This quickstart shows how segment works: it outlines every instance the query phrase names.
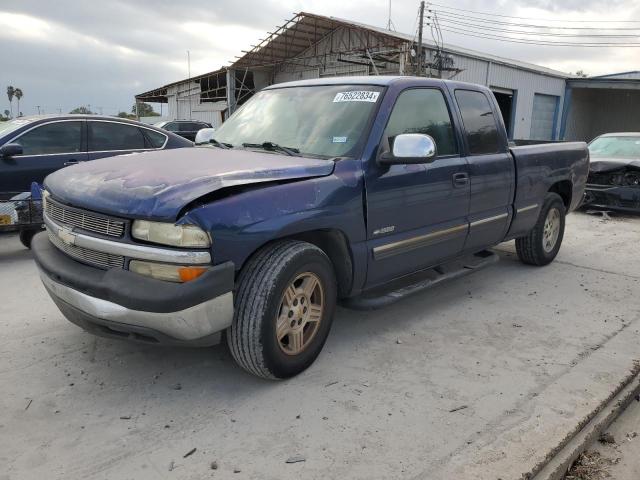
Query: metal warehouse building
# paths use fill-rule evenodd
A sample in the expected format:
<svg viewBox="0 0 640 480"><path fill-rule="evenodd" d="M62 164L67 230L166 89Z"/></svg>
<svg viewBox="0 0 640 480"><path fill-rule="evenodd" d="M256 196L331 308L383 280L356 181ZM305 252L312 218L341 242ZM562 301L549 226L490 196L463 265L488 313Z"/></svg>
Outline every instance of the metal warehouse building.
<svg viewBox="0 0 640 480"><path fill-rule="evenodd" d="M590 140L599 135L610 132L631 131L640 131L640 71L635 71L587 78L567 79L564 114L562 118L560 138L568 140Z"/></svg>
<svg viewBox="0 0 640 480"><path fill-rule="evenodd" d="M586 88L584 83L593 79L573 79L567 74L539 66L448 45L444 49L428 41L423 41L423 72L417 72L418 41L413 36L341 19L302 12L298 14L239 57L228 67L189 79L180 81L136 95L136 102L158 102L167 104L168 119L198 119L219 125L227 115L257 91L269 85L293 80L348 75L421 75L471 82L488 86L494 92L499 104L511 139L557 140L565 136L588 140L596 127L585 127L580 121L588 113L585 109L593 92L583 92ZM640 83L637 79L604 79L590 83L592 91L596 84L608 85L612 82Z"/></svg>

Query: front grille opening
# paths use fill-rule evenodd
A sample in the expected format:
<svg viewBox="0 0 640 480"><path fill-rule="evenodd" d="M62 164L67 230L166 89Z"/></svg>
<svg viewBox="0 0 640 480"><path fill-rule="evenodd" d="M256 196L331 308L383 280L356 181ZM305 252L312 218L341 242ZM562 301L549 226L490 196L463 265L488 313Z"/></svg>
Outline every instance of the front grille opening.
<svg viewBox="0 0 640 480"><path fill-rule="evenodd" d="M107 217L76 209L71 209L48 198L45 204L45 212L49 218L57 223L72 227L76 227L88 231L108 236L121 238L124 234L125 228L125 222Z"/></svg>
<svg viewBox="0 0 640 480"><path fill-rule="evenodd" d="M125 258L122 256L110 254L68 244L59 239L53 232L47 230L48 236L53 245L69 256L79 261L102 269L119 268L124 268Z"/></svg>

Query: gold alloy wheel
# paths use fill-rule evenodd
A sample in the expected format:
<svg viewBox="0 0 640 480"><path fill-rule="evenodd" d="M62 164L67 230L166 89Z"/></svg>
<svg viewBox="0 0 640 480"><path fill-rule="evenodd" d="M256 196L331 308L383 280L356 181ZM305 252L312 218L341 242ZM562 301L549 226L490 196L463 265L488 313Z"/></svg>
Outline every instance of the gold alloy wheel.
<svg viewBox="0 0 640 480"><path fill-rule="evenodd" d="M553 208L549 210L545 222L543 232L543 248L546 253L550 253L554 248L558 240L560 228L560 214L557 208Z"/></svg>
<svg viewBox="0 0 640 480"><path fill-rule="evenodd" d="M277 316L276 331L276 337L281 350L288 355L296 355L301 353L311 342L318 330L322 319L324 307L324 292L319 278L313 273L305 272L297 276L287 287L284 291Z"/></svg>

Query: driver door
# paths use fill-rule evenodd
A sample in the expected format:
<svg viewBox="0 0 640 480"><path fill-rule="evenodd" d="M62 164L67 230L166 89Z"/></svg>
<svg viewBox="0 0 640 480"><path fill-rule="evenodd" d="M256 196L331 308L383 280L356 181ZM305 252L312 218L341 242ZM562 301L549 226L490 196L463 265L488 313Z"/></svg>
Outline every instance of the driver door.
<svg viewBox="0 0 640 480"><path fill-rule="evenodd" d="M443 91L437 88L416 88L403 91L399 96L393 109L383 136L380 152L388 151L392 148L394 136L405 133L422 133L430 135L435 141L438 153L429 163L386 166L372 161L365 172L369 261L366 287L372 287L418 270L436 265L462 252L468 231L468 215L470 194L467 160L460 155L460 144Z"/></svg>

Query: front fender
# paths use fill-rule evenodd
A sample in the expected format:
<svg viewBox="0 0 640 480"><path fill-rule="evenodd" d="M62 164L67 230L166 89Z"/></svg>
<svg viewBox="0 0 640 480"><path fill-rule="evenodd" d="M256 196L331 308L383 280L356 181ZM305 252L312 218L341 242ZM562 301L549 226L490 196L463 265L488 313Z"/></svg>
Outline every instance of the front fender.
<svg viewBox="0 0 640 480"><path fill-rule="evenodd" d="M190 211L178 222L198 224L212 235L212 255L216 264L232 260L239 270L250 255L263 245L277 239L313 230L333 229L341 231L351 245L366 241L366 233L363 206L363 180L359 160L342 160L337 163L334 173L328 176L278 184L265 185L219 199Z"/></svg>

